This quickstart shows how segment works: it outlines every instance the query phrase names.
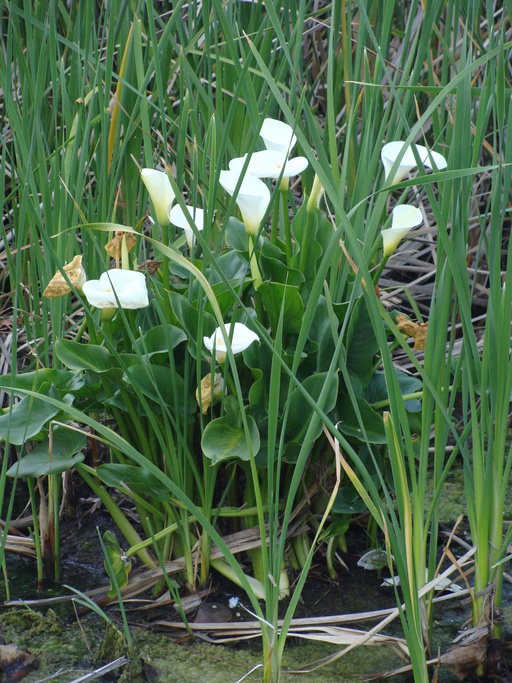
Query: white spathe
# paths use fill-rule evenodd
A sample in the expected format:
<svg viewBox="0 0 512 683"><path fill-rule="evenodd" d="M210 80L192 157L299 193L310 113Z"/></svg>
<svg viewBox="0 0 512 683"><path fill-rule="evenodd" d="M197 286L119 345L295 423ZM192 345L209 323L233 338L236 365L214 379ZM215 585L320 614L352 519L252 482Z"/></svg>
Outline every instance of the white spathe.
<svg viewBox="0 0 512 683"><path fill-rule="evenodd" d="M385 171L385 177L387 180L392 167L405 145L404 141L393 141L384 145L381 152L381 157ZM398 183L413 169L418 165L411 144L405 150L398 167L393 177L389 179L390 184ZM425 167L441 170L445 169L447 165L446 159L440 153L429 150L424 146L420 145L414 145L417 152L422 163Z"/></svg>
<svg viewBox="0 0 512 683"><path fill-rule="evenodd" d="M279 151L287 156L291 150L295 145L297 140L292 128L287 124L281 121L270 118L266 118L263 123L260 132L262 138L267 149Z"/></svg>
<svg viewBox="0 0 512 683"><path fill-rule="evenodd" d="M181 206L177 204L170 209L169 218L170 223L184 230L188 245L192 249L195 244L195 235ZM185 205L198 231L203 231L204 225L204 213L203 209L193 207L189 205Z"/></svg>
<svg viewBox="0 0 512 683"><path fill-rule="evenodd" d="M389 257L396 249L401 240L407 235L409 231L423 222L423 215L419 208L409 205L399 205L394 208L392 212L392 226L382 232L383 246L384 257Z"/></svg>
<svg viewBox="0 0 512 683"><path fill-rule="evenodd" d="M231 341L231 351L235 355L244 351L255 341L259 341L259 336L245 325L241 323L236 322L233 329ZM212 336L203 338L204 343L209 352L213 353L215 348L215 354L217 362L224 363L226 358L227 348L220 327L218 327ZM231 323L227 323L225 328L228 339L231 335Z"/></svg>
<svg viewBox="0 0 512 683"><path fill-rule="evenodd" d="M249 234L253 236L257 234L260 224L267 210L270 200L270 191L263 181L251 175L245 174L235 198L237 204L241 212L246 231ZM234 171L230 170L228 171L221 171L219 179L220 183L227 193L233 196L240 178L240 174Z"/></svg>
<svg viewBox="0 0 512 683"><path fill-rule="evenodd" d="M145 274L141 272L121 269L111 269L101 274L100 280L89 280L83 284L83 293L90 305L100 309L107 308L115 308L119 306L124 309L139 309L149 305Z"/></svg>
<svg viewBox="0 0 512 683"><path fill-rule="evenodd" d="M169 213L175 197L175 195L166 172L145 168L141 172L141 177L147 189L156 212L157 219L160 225L167 225L169 221Z"/></svg>
<svg viewBox="0 0 512 683"><path fill-rule="evenodd" d="M287 160L286 156L283 152L275 150L263 150L252 154L245 172L258 178L267 178L276 179L280 177L287 178L298 175L308 167L308 160L304 157L297 157ZM247 154L242 157L233 158L229 163L229 169L239 174L241 173L247 158Z"/></svg>

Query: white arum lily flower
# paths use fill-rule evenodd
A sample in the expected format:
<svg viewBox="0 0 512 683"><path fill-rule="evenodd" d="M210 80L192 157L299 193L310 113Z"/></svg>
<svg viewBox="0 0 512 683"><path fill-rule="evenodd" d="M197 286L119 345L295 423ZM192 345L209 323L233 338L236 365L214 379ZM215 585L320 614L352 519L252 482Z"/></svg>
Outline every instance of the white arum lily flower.
<svg viewBox="0 0 512 683"><path fill-rule="evenodd" d="M231 350L234 355L242 352L248 348L253 342L259 340L259 336L243 324L235 322L231 340ZM222 364L226 361L227 348L220 328L219 326L211 337L204 337L203 340L206 347L212 354L215 348L216 361ZM225 325L227 337L230 338L231 323Z"/></svg>
<svg viewBox="0 0 512 683"><path fill-rule="evenodd" d="M152 169L144 168L141 172L141 177L147 189L156 212L157 219L160 225L167 225L169 222L169 212L175 197L175 194L171 186L167 173Z"/></svg>
<svg viewBox="0 0 512 683"><path fill-rule="evenodd" d="M265 145L268 150L273 150L280 151L287 156L291 150L295 145L297 140L292 128L287 124L281 121L274 119L268 118L263 121L260 133Z"/></svg>
<svg viewBox="0 0 512 683"><path fill-rule="evenodd" d="M171 224L184 230L184 231L188 244L191 250L195 244L195 235L181 206L176 204L171 210L169 214L169 220ZM186 204L186 207L198 231L203 231L204 225L204 213L203 209L195 208Z"/></svg>
<svg viewBox="0 0 512 683"><path fill-rule="evenodd" d="M287 178L298 175L308 167L308 160L304 157L297 157L287 160L286 154L281 151L271 149L253 153L247 166L246 173L259 178L267 178L276 179L280 177ZM239 174L242 172L247 156L247 154L242 157L235 158L230 161L229 166L229 170Z"/></svg>
<svg viewBox="0 0 512 683"><path fill-rule="evenodd" d="M385 177L387 180L392 167L404 147L405 142L399 141L388 142L382 149L381 156L385 171ZM445 159L441 154L428 149L424 146L420 145L415 145L416 150L422 163L426 167L441 170L447 168L447 163ZM408 173L418 165L413 151L412 146L408 146L405 151L394 175L390 180L391 184L400 182L405 176Z"/></svg>
<svg viewBox="0 0 512 683"><path fill-rule="evenodd" d="M257 234L261 222L267 210L270 200L270 191L263 181L253 175L246 174L242 181L235 199L238 206L241 212L245 227L247 233L253 236ZM221 185L229 194L233 196L240 178L239 172L231 171L221 171L219 180Z"/></svg>
<svg viewBox="0 0 512 683"><path fill-rule="evenodd" d="M122 269L111 269L101 274L100 280L89 280L83 284L83 293L90 305L100 309L110 308L137 309L147 307L149 303L145 275L141 272Z"/></svg>
<svg viewBox="0 0 512 683"><path fill-rule="evenodd" d="M411 229L420 225L423 221L423 216L420 209L409 205L399 205L394 208L392 212L392 226L382 232L384 257L389 257L396 249L399 243L408 233Z"/></svg>

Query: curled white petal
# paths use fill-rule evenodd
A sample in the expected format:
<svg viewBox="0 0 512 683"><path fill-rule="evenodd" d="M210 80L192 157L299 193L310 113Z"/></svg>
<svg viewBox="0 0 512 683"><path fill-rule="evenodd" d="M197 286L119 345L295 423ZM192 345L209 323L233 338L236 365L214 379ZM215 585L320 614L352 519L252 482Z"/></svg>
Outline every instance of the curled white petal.
<svg viewBox="0 0 512 683"><path fill-rule="evenodd" d="M401 240L407 235L409 231L423 222L423 215L419 208L409 205L399 205L394 208L392 212L392 226L382 232L383 246L384 256L390 256L396 249Z"/></svg>
<svg viewBox="0 0 512 683"><path fill-rule="evenodd" d="M195 235L181 206L177 204L178 205L173 206L169 214L169 219L170 223L184 230L188 245L191 249L195 244ZM197 230L202 231L204 227L204 213L203 209L197 208L187 205L185 205L188 210Z"/></svg>
<svg viewBox="0 0 512 683"><path fill-rule="evenodd" d="M381 153L381 158L384 166L386 179L388 179L389 174L394 163L403 149L405 143L401 141L392 141L383 146ZM440 153L432 151L421 145L415 145L418 154L424 166L430 168L435 168L438 170L443 170L448 166L445 158ZM407 173L414 169L417 165L412 146L407 146L396 171L394 175L390 180L391 184L397 183L401 181Z"/></svg>
<svg viewBox="0 0 512 683"><path fill-rule="evenodd" d="M101 274L100 280L89 280L83 284L83 293L90 305L99 308L114 308L119 306L125 309L135 309L147 307L149 303L145 276L142 272L119 269L111 269Z"/></svg>
<svg viewBox="0 0 512 683"><path fill-rule="evenodd" d="M169 221L169 212L175 197L175 194L171 186L167 173L152 169L144 168L141 172L141 177L147 189L156 212L158 222L162 225L167 225Z"/></svg>
<svg viewBox="0 0 512 683"><path fill-rule="evenodd" d="M246 173L243 179L235 199L237 204L240 209L247 233L253 235L257 234L261 222L267 210L270 200L270 192L267 186L260 179ZM239 172L231 171L221 171L219 180L221 185L229 194L233 196L240 178Z"/></svg>
<svg viewBox="0 0 512 683"><path fill-rule="evenodd" d="M291 149L295 146L297 139L290 125L275 119L268 118L263 121L260 134L267 149L280 151L287 156Z"/></svg>
<svg viewBox="0 0 512 683"><path fill-rule="evenodd" d="M238 322L234 324L233 332L231 336L231 323L226 324L225 327L228 338L231 337L231 349L233 354L237 354L242 352L246 349L255 341L259 340L259 336L243 324ZM206 347L212 354L215 348L216 359L218 363L223 363L226 358L227 348L220 328L219 326L211 337L204 337L203 340Z"/></svg>
<svg viewBox="0 0 512 683"><path fill-rule="evenodd" d="M287 178L297 175L307 168L308 162L305 157L298 157L287 160L286 154L280 151L267 149L262 151L256 152L251 155L246 171L246 173L254 176L258 178L267 178L276 179L280 177ZM238 157L231 160L229 164L229 170L240 174L243 170L247 158L247 154L242 157Z"/></svg>

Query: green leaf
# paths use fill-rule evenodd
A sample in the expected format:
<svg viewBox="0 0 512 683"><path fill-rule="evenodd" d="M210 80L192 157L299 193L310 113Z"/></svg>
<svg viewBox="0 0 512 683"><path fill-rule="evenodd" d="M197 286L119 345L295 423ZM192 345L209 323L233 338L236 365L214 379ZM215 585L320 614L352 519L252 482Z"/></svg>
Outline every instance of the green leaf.
<svg viewBox="0 0 512 683"><path fill-rule="evenodd" d="M108 463L99 466L96 470L96 474L105 485L122 491L125 490L125 485L131 490L142 495L148 495L153 499L160 501L169 501L169 489L144 467L114 463Z"/></svg>
<svg viewBox="0 0 512 683"><path fill-rule="evenodd" d="M325 371L329 368L335 349L335 341L333 337L333 331L329 317L326 299L322 295L319 299L314 315L314 318L308 334L309 339L316 343L318 346L316 361L316 372Z"/></svg>
<svg viewBox="0 0 512 683"><path fill-rule="evenodd" d="M316 241L317 225L319 211L311 215L306 212L306 203L304 202L295 216L293 220L291 228L295 239L295 247L297 250L292 259L291 264L294 268L299 268L309 290L311 290L316 274L319 260L323 253L321 245Z"/></svg>
<svg viewBox="0 0 512 683"><path fill-rule="evenodd" d="M286 333L293 334L298 333L301 328L304 312L304 305L296 286L282 284L265 281L260 285L258 290L263 300L265 308L269 317L270 324L273 331L277 329L282 307L284 306L283 315L283 327Z"/></svg>
<svg viewBox="0 0 512 683"><path fill-rule="evenodd" d="M221 461L236 458L246 461L250 459L251 455L255 456L258 452L260 447L260 437L256 423L250 415L246 416L249 432L246 436L239 410L238 400L234 396L230 396L224 401L225 415L210 422L206 427L203 433L201 444L204 455L210 459L214 465ZM248 439L250 440L251 448L249 448Z"/></svg>
<svg viewBox="0 0 512 683"><path fill-rule="evenodd" d="M231 281L240 281L247 276L247 263L241 260L237 252L233 250L229 250L217 256L215 260L217 268L209 267L208 272L209 280L212 286L217 283L223 281L220 275L221 272L224 279Z"/></svg>
<svg viewBox="0 0 512 683"><path fill-rule="evenodd" d="M382 444L387 442L382 416L372 408L366 400L361 396L355 396L358 409L361 416L361 422L364 426L366 437L370 443ZM347 394L341 394L338 403L337 414L338 424L338 428L343 434L357 438L362 441L364 440L363 434L353 405L350 398Z"/></svg>
<svg viewBox="0 0 512 683"><path fill-rule="evenodd" d="M26 396L0 417L0 439L19 446L29 439L37 437L46 424L59 413L59 409L51 405L42 398L35 398L31 396ZM57 398L61 398L51 385L42 384L40 388L40 392ZM70 393L61 400L71 405L73 398Z"/></svg>
<svg viewBox="0 0 512 683"><path fill-rule="evenodd" d="M375 335L370 317L363 297L361 296L355 305L351 317L347 337L347 361L346 363L349 373L359 379L363 387L367 385L374 373L374 358L379 348L379 345Z"/></svg>
<svg viewBox="0 0 512 683"><path fill-rule="evenodd" d="M248 287L250 283L250 279L248 277L247 280L231 280L229 286L223 282L218 282L212 285L212 289L219 307L224 318L232 310L238 297L232 292L230 286L237 292L241 295L244 288ZM213 308L210 302L207 299L204 303L204 309L209 315L213 316L214 314ZM193 287L194 293L199 287L199 283L197 286ZM194 300L194 306L197 307L198 301ZM203 301L205 298L203 294Z"/></svg>
<svg viewBox="0 0 512 683"><path fill-rule="evenodd" d="M78 392L84 384L84 378L78 373L67 370L60 370L47 368L43 368L38 370L15 375L0 376L0 388L12 388L16 395L16 389L38 391L42 384L53 384L61 393Z"/></svg>
<svg viewBox="0 0 512 683"><path fill-rule="evenodd" d="M106 531L103 537L105 552L110 563L105 560L104 565L111 582L111 588L108 593L108 597L115 598L117 593L113 583L117 584L118 589L121 590L128 584L129 576L131 569L131 561L123 552L114 534L110 531ZM109 563L111 570L109 572Z"/></svg>
<svg viewBox="0 0 512 683"><path fill-rule="evenodd" d="M300 444L308 429L314 412L313 408L298 388L293 390L290 399L290 405L286 429L286 440ZM324 383L328 377L328 373L322 372L308 377L302 382L302 386L310 395L313 401L317 402L323 389ZM335 407L338 390L338 377L336 374L331 377L326 400L323 407L324 413L328 413ZM317 438L322 430L322 422L318 423L316 432L313 438Z"/></svg>
<svg viewBox="0 0 512 683"><path fill-rule="evenodd" d="M249 250L249 240L243 223L234 217L230 217L225 226L225 231L226 241L228 245L238 252L248 254Z"/></svg>
<svg viewBox="0 0 512 683"><path fill-rule="evenodd" d="M304 277L300 271L289 267L279 259L261 254L258 261L260 266L262 276L264 281L277 282L290 285L298 286L304 282Z"/></svg>
<svg viewBox="0 0 512 683"><path fill-rule="evenodd" d="M128 367L123 377L126 382L155 402L160 405L163 404L170 407L179 409L183 408L183 397L185 393L183 378L177 373L172 371L169 367L142 363ZM189 412L195 412L197 407L193 400L190 396L189 407Z"/></svg>
<svg viewBox="0 0 512 683"><path fill-rule="evenodd" d="M54 429L52 433L51 453L50 449L50 441L48 437L12 466L7 472L8 476L21 478L32 477L37 477L45 475L58 474L73 468L75 464L84 460L84 454L80 452L85 448L87 440L84 434L66 428Z"/></svg>
<svg viewBox="0 0 512 683"><path fill-rule="evenodd" d="M169 296L173 311L188 337L189 342L188 348L195 358L197 346L202 349L202 338L199 340L199 322L201 318L202 328L201 332L202 336L211 336L217 327L215 318L205 311L200 311L189 302L185 297L173 292L169 292Z"/></svg>
<svg viewBox="0 0 512 683"><path fill-rule="evenodd" d="M187 340L187 337L183 330L173 325L159 325L147 331L141 338L137 340L136 345L140 350L141 354L151 358L156 355L158 358L162 357L164 358L169 356L169 352L183 342Z"/></svg>
<svg viewBox="0 0 512 683"><path fill-rule="evenodd" d="M119 369L119 363L115 356L113 355L103 346L91 344L82 344L71 340L61 339L57 339L56 344L56 352L57 356L62 363L72 370L91 370L98 373L103 373L113 369Z"/></svg>
<svg viewBox="0 0 512 683"><path fill-rule="evenodd" d="M384 373L380 371L375 373L364 392L364 396L368 401L371 404L387 400L389 397ZM402 395L415 393L421 390L423 385L421 381L417 378L407 375L402 371L395 367L395 370ZM404 403L404 406L408 412L417 412L421 411L421 402L415 398Z"/></svg>

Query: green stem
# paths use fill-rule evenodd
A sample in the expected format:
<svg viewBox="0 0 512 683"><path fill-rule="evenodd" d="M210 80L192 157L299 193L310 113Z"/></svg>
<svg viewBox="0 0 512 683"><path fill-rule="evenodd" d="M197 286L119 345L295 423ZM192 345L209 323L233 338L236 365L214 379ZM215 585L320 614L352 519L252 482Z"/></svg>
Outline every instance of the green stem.
<svg viewBox="0 0 512 683"><path fill-rule="evenodd" d="M134 546L142 543L142 540L124 514L121 509L114 501L104 487L95 480L94 476L94 470L83 464L77 464L76 469L80 475L88 485L100 499L130 546ZM151 555L143 547L137 553L140 560L149 567L155 567L155 562Z"/></svg>
<svg viewBox="0 0 512 683"><path fill-rule="evenodd" d="M48 507L50 527L50 535L54 564L54 581L60 582L61 567L60 566L60 536L59 513L59 501L60 479L60 475L51 474L48 478Z"/></svg>
<svg viewBox="0 0 512 683"><path fill-rule="evenodd" d="M262 279L258 264L256 252L254 246L253 236L249 234L249 242L250 262L251 274L253 281L254 287L256 291L262 283Z"/></svg>
<svg viewBox="0 0 512 683"><path fill-rule="evenodd" d="M286 190L280 189L280 195L281 199L280 204L280 213L281 221L284 231L285 248L287 257L288 264L290 264L293 254L291 231L287 200L288 188Z"/></svg>
<svg viewBox="0 0 512 683"><path fill-rule="evenodd" d="M31 477L26 479L29 490L30 501L33 520L33 536L36 552L37 573L39 589L42 589L43 577L43 566L41 546L41 541L38 517L37 507L34 490L34 481Z"/></svg>
<svg viewBox="0 0 512 683"><path fill-rule="evenodd" d="M276 211L275 207L272 216L272 220L270 240L273 245L277 245L278 237L278 233L279 211L278 207Z"/></svg>
<svg viewBox="0 0 512 683"><path fill-rule="evenodd" d="M312 215L311 213L307 212L306 217L306 223L304 235L304 239L300 247L299 268L300 272L304 274L306 263L308 256L309 237L310 235Z"/></svg>
<svg viewBox="0 0 512 683"><path fill-rule="evenodd" d="M389 258L389 256L384 256L373 278L373 285L377 285L381 275L384 269Z"/></svg>
<svg viewBox="0 0 512 683"><path fill-rule="evenodd" d="M170 301L167 295L170 284L170 258L164 253L162 253L162 279L164 292L163 303L163 309L167 322L171 322L172 318L172 313ZM162 243L167 246L169 243L169 224L165 225L161 225Z"/></svg>

